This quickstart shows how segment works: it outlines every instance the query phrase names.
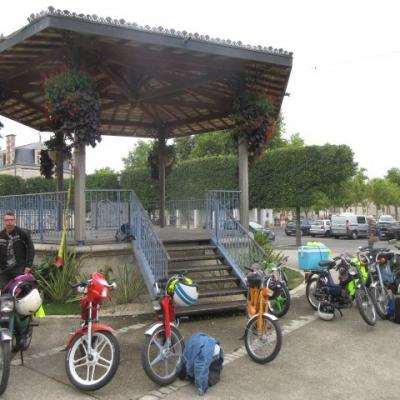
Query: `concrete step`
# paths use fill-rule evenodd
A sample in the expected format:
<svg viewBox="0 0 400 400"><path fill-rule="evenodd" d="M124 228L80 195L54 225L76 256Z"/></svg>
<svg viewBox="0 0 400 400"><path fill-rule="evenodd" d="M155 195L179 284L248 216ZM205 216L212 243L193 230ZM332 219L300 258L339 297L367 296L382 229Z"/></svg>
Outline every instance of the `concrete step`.
<svg viewBox="0 0 400 400"><path fill-rule="evenodd" d="M183 262L190 261L194 261L213 260L221 260L224 258L221 256L219 256L214 253L206 255L196 255L190 256L178 257L170 258L170 263Z"/></svg>
<svg viewBox="0 0 400 400"><path fill-rule="evenodd" d="M198 278L194 279L194 281L198 284L203 285L213 283L227 283L232 282L237 284L240 282L240 278L230 275L225 275L227 276L223 276L213 277L213 276Z"/></svg>
<svg viewBox="0 0 400 400"><path fill-rule="evenodd" d="M186 307L177 307L175 311L177 316L203 315L206 314L215 314L219 313L237 311L241 312L245 311L246 307L246 300L238 300L234 301L228 301L223 303L219 302L213 303L198 303L192 306Z"/></svg>
<svg viewBox="0 0 400 400"><path fill-rule="evenodd" d="M243 295L247 293L247 289L241 288L237 287L239 288L221 289L201 290L199 290L199 298L204 298L220 296L231 296L243 294Z"/></svg>
<svg viewBox="0 0 400 400"><path fill-rule="evenodd" d="M189 276L192 274L203 272L222 271L230 271L232 267L222 264L215 264L215 265L193 266L185 266L173 267L175 266L169 267L169 273L170 275L177 274L181 274L185 272L185 274Z"/></svg>

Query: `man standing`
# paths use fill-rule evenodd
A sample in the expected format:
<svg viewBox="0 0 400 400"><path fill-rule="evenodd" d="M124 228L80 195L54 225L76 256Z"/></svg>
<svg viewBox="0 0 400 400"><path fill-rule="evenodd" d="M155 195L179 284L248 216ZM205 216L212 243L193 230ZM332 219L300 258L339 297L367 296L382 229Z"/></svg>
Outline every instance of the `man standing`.
<svg viewBox="0 0 400 400"><path fill-rule="evenodd" d="M368 226L368 247L372 248L374 244L374 243L377 239L376 238L376 222L373 216L371 215L370 214L367 218Z"/></svg>
<svg viewBox="0 0 400 400"><path fill-rule="evenodd" d="M16 217L14 212L7 212L4 216L4 228L0 233L0 290L13 278L22 274L31 272L34 256L34 247L29 232L16 226Z"/></svg>

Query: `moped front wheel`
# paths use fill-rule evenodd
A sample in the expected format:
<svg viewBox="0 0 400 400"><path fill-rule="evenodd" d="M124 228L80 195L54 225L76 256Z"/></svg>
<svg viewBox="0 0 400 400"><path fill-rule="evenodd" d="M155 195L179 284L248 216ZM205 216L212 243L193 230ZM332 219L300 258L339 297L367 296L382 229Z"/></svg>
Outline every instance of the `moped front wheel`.
<svg viewBox="0 0 400 400"><path fill-rule="evenodd" d="M369 291L376 310L376 312L381 319L387 319L388 317L387 310L388 312L389 295L388 290L384 287L382 287L379 282L376 286L370 287Z"/></svg>
<svg viewBox="0 0 400 400"><path fill-rule="evenodd" d="M0 339L0 396L4 393L7 387L9 378L10 371L11 357L11 342Z"/></svg>
<svg viewBox="0 0 400 400"><path fill-rule="evenodd" d="M162 386L170 384L175 380L177 375L176 368L182 357L184 346L183 338L179 331L176 327L171 326L171 334L170 343L167 339L165 333L165 327L160 325L151 335L145 335L142 351L142 364L146 374L154 382Z"/></svg>
<svg viewBox="0 0 400 400"><path fill-rule="evenodd" d="M282 334L278 323L266 315L263 315L262 322L262 326L258 330L258 316L251 318L246 325L245 336L245 345L248 355L256 362L262 364L268 363L275 359L281 349L282 341Z"/></svg>
<svg viewBox="0 0 400 400"><path fill-rule="evenodd" d="M368 293L366 288L361 287L356 290L355 297L356 303L361 316L368 325L373 326L376 324L376 312L375 307L371 298Z"/></svg>
<svg viewBox="0 0 400 400"><path fill-rule="evenodd" d="M69 379L74 386L83 391L92 391L97 390L106 385L112 379L116 372L119 364L120 356L120 351L118 342L114 335L107 331L95 331L92 335L91 349L89 352L88 339L88 335L81 335L74 338L67 352L65 362L66 372Z"/></svg>

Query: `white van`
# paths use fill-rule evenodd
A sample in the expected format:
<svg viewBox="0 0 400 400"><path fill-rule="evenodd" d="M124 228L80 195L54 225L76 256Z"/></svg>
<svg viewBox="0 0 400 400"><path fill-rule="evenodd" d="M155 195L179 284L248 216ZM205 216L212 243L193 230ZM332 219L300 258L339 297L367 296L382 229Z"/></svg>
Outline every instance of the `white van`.
<svg viewBox="0 0 400 400"><path fill-rule="evenodd" d="M348 213L332 216L331 231L332 236L336 238L342 236L346 236L353 239L357 239L359 237L368 237L368 225L367 216L363 215L356 215Z"/></svg>

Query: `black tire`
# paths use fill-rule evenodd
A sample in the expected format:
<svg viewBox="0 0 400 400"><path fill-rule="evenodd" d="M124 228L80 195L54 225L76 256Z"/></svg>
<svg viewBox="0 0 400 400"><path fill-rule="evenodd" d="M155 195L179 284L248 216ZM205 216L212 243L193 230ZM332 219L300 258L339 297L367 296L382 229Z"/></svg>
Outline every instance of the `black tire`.
<svg viewBox="0 0 400 400"><path fill-rule="evenodd" d="M381 286L379 282L374 286L369 288L369 292L372 300L374 304L376 312L381 319L387 319L388 317L387 310L389 299L389 295L388 290L384 287Z"/></svg>
<svg viewBox="0 0 400 400"><path fill-rule="evenodd" d="M88 336L77 336L72 342L68 349L65 361L65 366L67 375L72 384L80 390L85 391L92 391L100 389L108 383L113 377L118 369L120 357L120 350L118 342L114 335L107 331L96 331L92 333L92 347L101 354L103 359L110 358L107 368L102 364L96 363L92 371L92 377L84 379L79 374L76 369L83 367L82 375L86 376L87 371L91 372L91 366L87 366L83 363L76 368L73 366L77 361L84 360L87 364L87 353L85 345L85 340ZM107 370L101 377L94 376L96 367L99 367Z"/></svg>
<svg viewBox="0 0 400 400"><path fill-rule="evenodd" d="M281 293L279 294L277 299L271 300L270 301L270 313L274 315L279 318L283 317L288 311L289 310L291 301L290 294L289 290L286 285L282 285ZM284 297L280 299L279 297Z"/></svg>
<svg viewBox="0 0 400 400"><path fill-rule="evenodd" d="M334 239L339 239L339 236L334 235L334 237L333 235Z"/></svg>
<svg viewBox="0 0 400 400"><path fill-rule="evenodd" d="M325 233L325 237L331 237L331 231L329 230L328 229Z"/></svg>
<svg viewBox="0 0 400 400"><path fill-rule="evenodd" d="M10 373L11 355L11 341L0 340L0 396L4 393L7 387Z"/></svg>
<svg viewBox="0 0 400 400"><path fill-rule="evenodd" d="M372 300L365 288L360 288L356 290L355 298L357 307L363 319L368 325L373 326L376 324L376 312L375 307Z"/></svg>
<svg viewBox="0 0 400 400"><path fill-rule="evenodd" d="M159 326L153 333L152 335L145 335L144 343L142 349L142 364L145 372L152 381L162 386L168 385L175 381L177 375L176 370L177 365L181 359L184 349L184 343L183 338L179 331L176 327L171 326L171 347L168 352L164 352L160 355L160 346L165 347L165 330L164 326ZM160 356L161 357L159 361L155 362L155 359ZM168 371L164 370L168 368L168 363L170 363ZM162 366L158 367L161 362L162 362ZM158 345L155 344L156 341Z"/></svg>
<svg viewBox="0 0 400 400"><path fill-rule="evenodd" d="M314 310L318 309L319 302L316 298L314 294L319 279L318 277L314 277L308 280L306 287L306 296L309 303Z"/></svg>
<svg viewBox="0 0 400 400"><path fill-rule="evenodd" d="M351 236L352 239L354 240L358 239L358 232L356 231L352 231Z"/></svg>
<svg viewBox="0 0 400 400"><path fill-rule="evenodd" d="M263 315L263 334L259 336L257 326L258 315L250 319L246 325L245 338L245 345L248 355L256 362L262 364L268 363L275 359L281 349L282 341L282 335L281 330L277 322L272 320L269 316ZM265 354L259 354L257 350L270 350Z"/></svg>
<svg viewBox="0 0 400 400"><path fill-rule="evenodd" d="M311 237L315 237L316 235L315 234L311 234Z"/></svg>

